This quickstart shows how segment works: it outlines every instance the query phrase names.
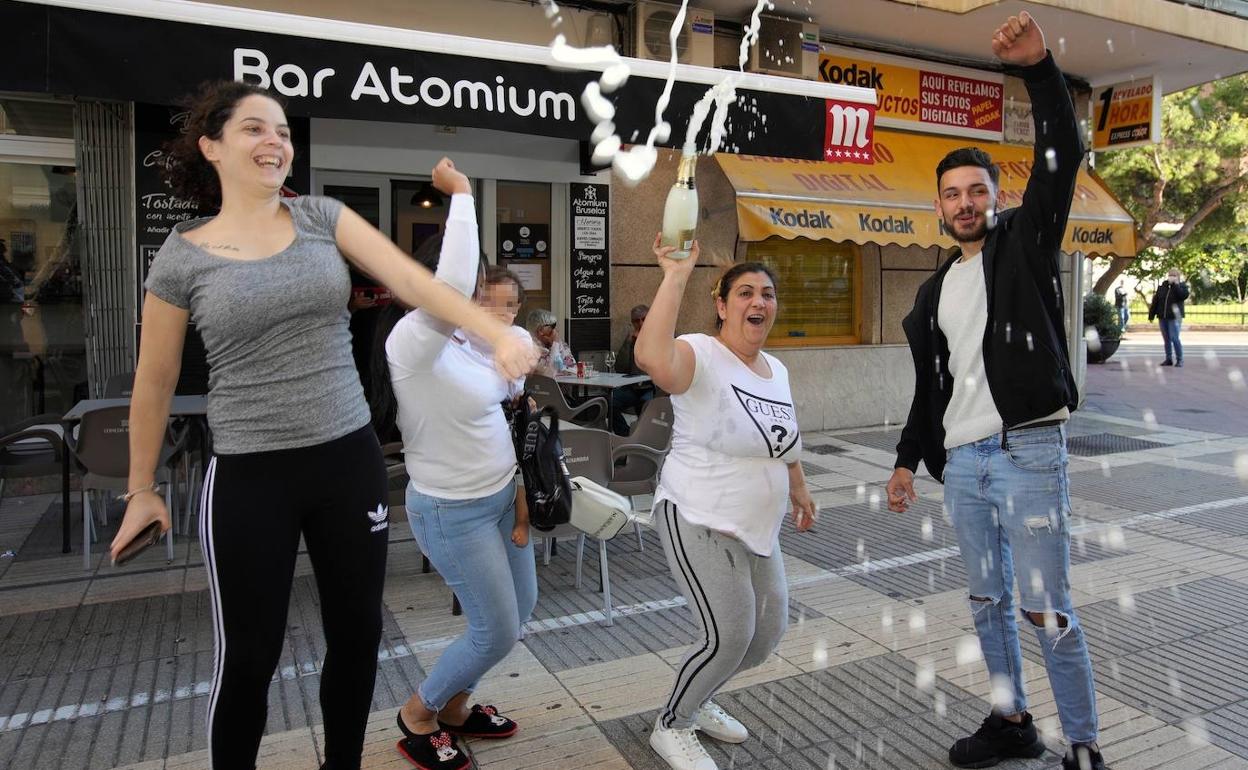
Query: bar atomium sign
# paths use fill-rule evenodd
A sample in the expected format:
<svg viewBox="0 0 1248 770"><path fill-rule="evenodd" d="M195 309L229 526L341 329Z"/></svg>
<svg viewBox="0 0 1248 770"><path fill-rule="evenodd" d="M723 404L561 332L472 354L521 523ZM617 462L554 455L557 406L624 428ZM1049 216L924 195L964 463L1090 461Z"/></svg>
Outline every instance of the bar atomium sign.
<svg viewBox="0 0 1248 770"><path fill-rule="evenodd" d="M610 302L609 227L609 185L572 183L570 187L571 257L571 304L570 319L607 319L610 315Z"/></svg>
<svg viewBox="0 0 1248 770"><path fill-rule="evenodd" d="M0 50L0 91L32 91L159 104L175 103L199 82L233 78L270 87L288 100L287 114L311 117L461 126L587 141L595 125L580 108L579 96L597 72L557 70L542 63L494 59L290 35L0 0L0 27L15 32ZM745 154L822 160L826 144L825 99L759 90L737 89L741 101L750 104L753 118L737 113L729 123L723 145ZM635 76L608 98L614 103L617 132L621 137L644 136L665 83L658 77ZM695 104L707 90L704 84L676 82L665 118L674 126L687 126ZM676 146L683 140L683 131L673 131L664 146Z"/></svg>

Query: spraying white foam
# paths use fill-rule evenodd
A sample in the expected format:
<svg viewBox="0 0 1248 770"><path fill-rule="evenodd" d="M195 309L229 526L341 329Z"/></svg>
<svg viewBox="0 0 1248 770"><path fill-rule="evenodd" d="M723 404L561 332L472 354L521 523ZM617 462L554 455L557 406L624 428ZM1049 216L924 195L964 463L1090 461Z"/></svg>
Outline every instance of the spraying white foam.
<svg viewBox="0 0 1248 770"><path fill-rule="evenodd" d="M557 62L575 67L602 67L598 81L587 85L580 98L587 114L596 124L591 137L593 161L597 164L611 163L626 184L636 184L648 176L658 158L656 143L665 143L670 139L672 127L663 117L671 99L678 60L677 41L687 13L687 0L683 0L669 31L670 58L664 87L655 106L655 121L644 143L623 151L621 138L615 132L615 107L603 94L614 91L626 82L631 73L629 67L611 46L580 48L570 45L563 34L557 35L551 46L551 55ZM710 132L704 152L710 154L718 151L728 130L728 113L731 105L738 100L736 90L748 58L750 47L758 42L761 12L775 8L772 0L757 0L739 47L738 71L710 88L696 104L686 130L682 153L697 153L697 138L708 116L712 119ZM562 20L556 0L541 0L546 16L556 27Z"/></svg>

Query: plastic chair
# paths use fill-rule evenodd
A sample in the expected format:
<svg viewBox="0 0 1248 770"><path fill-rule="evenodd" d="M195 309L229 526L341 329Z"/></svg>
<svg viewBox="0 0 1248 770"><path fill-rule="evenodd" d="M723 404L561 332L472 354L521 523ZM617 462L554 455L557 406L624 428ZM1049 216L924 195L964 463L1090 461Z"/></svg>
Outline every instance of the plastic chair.
<svg viewBox="0 0 1248 770"><path fill-rule="evenodd" d="M43 476L61 472L64 459L64 449L59 415L41 414L0 429L0 497L2 497L5 480L10 477Z"/></svg>
<svg viewBox="0 0 1248 770"><path fill-rule="evenodd" d="M670 449L673 419L672 405L669 397L660 397L647 402L628 436L619 436L612 434L612 449L615 462L611 482L607 484L608 488L629 498L631 506L634 497L654 493L657 487L660 472L667 453ZM634 524L640 550L644 551L644 543L639 522Z"/></svg>
<svg viewBox="0 0 1248 770"><path fill-rule="evenodd" d="M83 542L84 570L91 568L90 547L95 534L94 518L90 501L92 491L126 492L129 481L129 406L118 406L89 411L83 414L76 439L71 436L66 442L70 456L74 458L82 476ZM164 497L172 522L177 522L177 497L174 493L176 478L175 464L182 458L185 435L176 440L168 429L156 467L155 481L164 487ZM173 561L173 530L165 535L167 560ZM106 521L107 502L101 504Z"/></svg>
<svg viewBox="0 0 1248 770"><path fill-rule="evenodd" d="M106 381L103 396L105 398L128 398L133 394L135 372L133 372L111 375Z"/></svg>
<svg viewBox="0 0 1248 770"><path fill-rule="evenodd" d="M576 407L569 405L558 383L551 378L540 375L529 375L526 379L525 389L531 393L539 408L550 406L556 409L559 419L587 427L604 429L608 427L609 405L606 399L600 396L587 399Z"/></svg>
<svg viewBox="0 0 1248 770"><path fill-rule="evenodd" d="M624 444L613 448L613 434L603 430L579 428L560 431L560 436L564 452L565 463L571 476L582 476L610 488L616 460L621 458L644 457L654 458L660 454L651 448L633 444ZM577 548L575 575L575 586L579 591L582 580L582 562L586 535L568 523L550 531L532 530L532 536L544 539L544 565L550 564L553 542L559 538L577 537ZM605 626L614 625L606 540L598 540L601 585L604 601ZM640 528L636 526L636 530L640 541Z"/></svg>

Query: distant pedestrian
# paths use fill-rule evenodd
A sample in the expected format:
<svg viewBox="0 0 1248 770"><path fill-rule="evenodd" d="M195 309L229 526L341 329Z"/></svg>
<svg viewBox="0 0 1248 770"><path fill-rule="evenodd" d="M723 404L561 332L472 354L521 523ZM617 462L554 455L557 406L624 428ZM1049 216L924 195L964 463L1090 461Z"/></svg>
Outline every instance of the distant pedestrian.
<svg viewBox="0 0 1248 770"><path fill-rule="evenodd" d="M1130 319L1129 296L1121 280L1115 291L1115 306L1117 310L1120 328L1121 330L1125 331Z"/></svg>
<svg viewBox="0 0 1248 770"><path fill-rule="evenodd" d="M1188 285L1181 281L1181 274L1178 268L1171 267L1166 278L1158 287L1149 309L1149 322L1158 319L1164 346L1165 356L1161 366L1183 367L1183 352L1180 340L1181 323L1185 313L1184 304L1190 293Z"/></svg>

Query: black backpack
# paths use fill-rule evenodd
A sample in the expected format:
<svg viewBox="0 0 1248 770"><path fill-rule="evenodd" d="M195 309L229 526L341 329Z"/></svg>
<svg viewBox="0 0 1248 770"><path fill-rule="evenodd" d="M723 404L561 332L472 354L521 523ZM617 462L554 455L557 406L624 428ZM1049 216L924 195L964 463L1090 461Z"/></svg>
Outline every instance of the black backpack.
<svg viewBox="0 0 1248 770"><path fill-rule="evenodd" d="M559 436L559 419L555 409L551 406L534 412L529 405L529 396L527 392L514 402L504 404L510 425L512 438L525 489L531 525L542 531L550 531L560 525L569 523L571 516L571 483ZM543 422L543 416L549 416L549 425Z"/></svg>

